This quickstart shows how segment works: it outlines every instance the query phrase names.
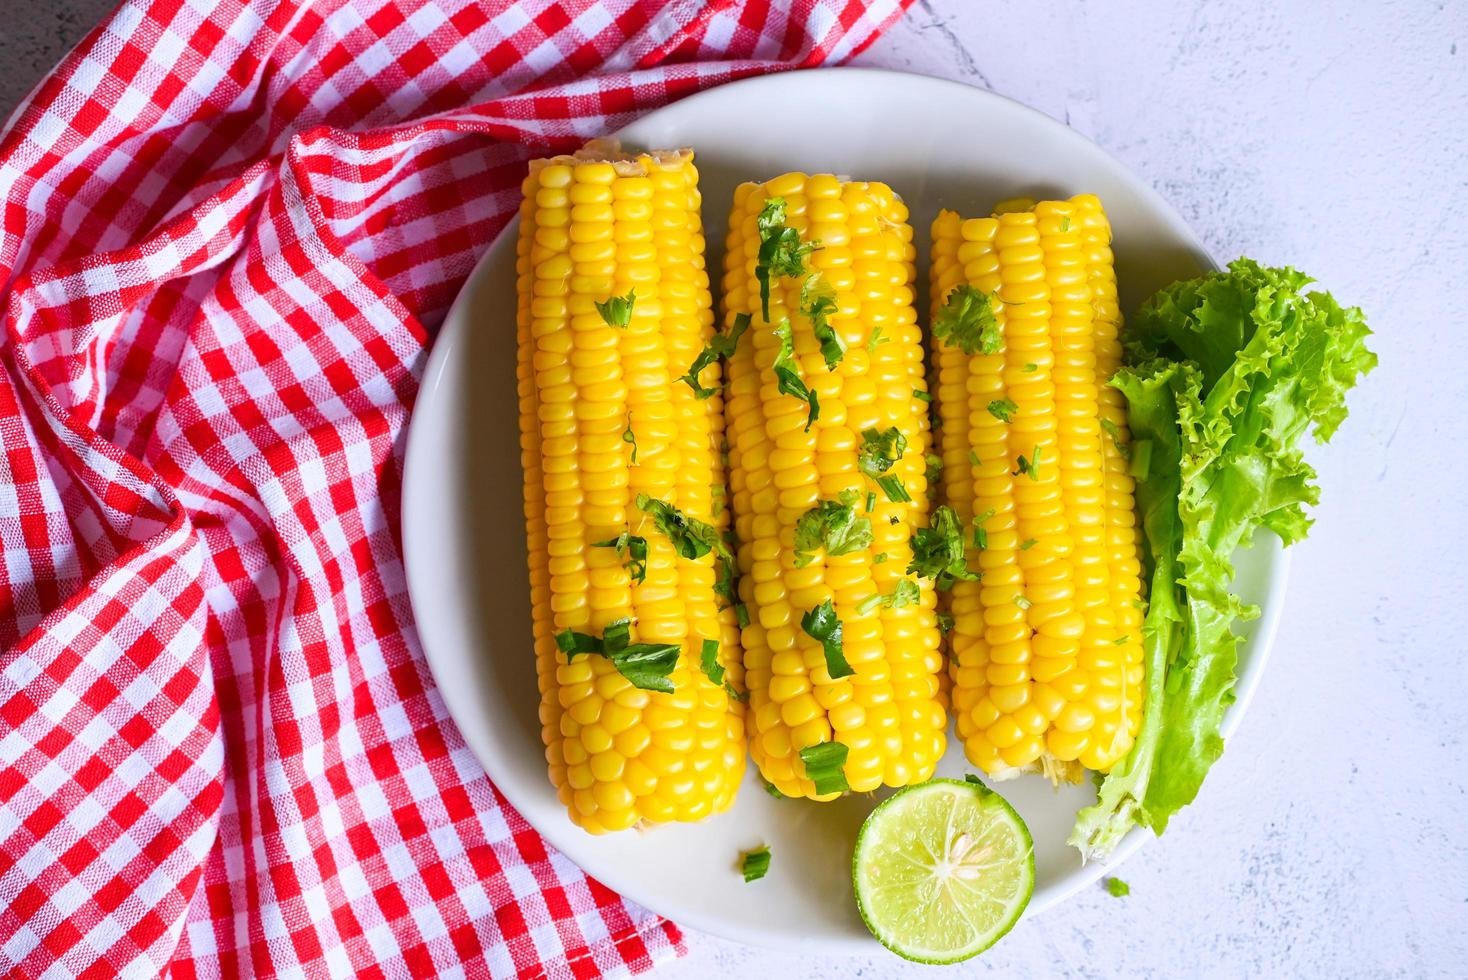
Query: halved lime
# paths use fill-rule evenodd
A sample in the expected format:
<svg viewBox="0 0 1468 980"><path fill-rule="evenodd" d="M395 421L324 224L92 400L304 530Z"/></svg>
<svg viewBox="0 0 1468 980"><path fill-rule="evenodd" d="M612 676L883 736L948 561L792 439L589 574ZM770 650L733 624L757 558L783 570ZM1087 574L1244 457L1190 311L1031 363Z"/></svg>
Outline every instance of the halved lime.
<svg viewBox="0 0 1468 980"><path fill-rule="evenodd" d="M1020 817L1001 796L980 784L949 779L937 779L901 790L882 803L868 816L859 833L853 859L853 881L859 910L869 930L884 946L907 959L930 964L948 964L967 959L987 949L1015 925L1032 894L1035 874L1032 837Z"/></svg>

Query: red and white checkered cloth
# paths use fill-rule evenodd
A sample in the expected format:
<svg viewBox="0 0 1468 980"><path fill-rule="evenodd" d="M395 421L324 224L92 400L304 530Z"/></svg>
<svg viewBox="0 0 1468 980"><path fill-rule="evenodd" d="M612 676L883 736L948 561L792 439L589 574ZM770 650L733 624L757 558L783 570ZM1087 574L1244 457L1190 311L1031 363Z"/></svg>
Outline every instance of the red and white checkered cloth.
<svg viewBox="0 0 1468 980"><path fill-rule="evenodd" d="M27 976L589 976L641 971L680 948L677 928L620 899L550 849L497 794L448 717L420 656L405 589L397 525L404 430L431 336L465 275L513 211L527 158L567 149L683 94L744 75L847 58L872 40L911 0L127 0L42 83L0 139L0 293L4 331L0 380L0 974Z"/></svg>

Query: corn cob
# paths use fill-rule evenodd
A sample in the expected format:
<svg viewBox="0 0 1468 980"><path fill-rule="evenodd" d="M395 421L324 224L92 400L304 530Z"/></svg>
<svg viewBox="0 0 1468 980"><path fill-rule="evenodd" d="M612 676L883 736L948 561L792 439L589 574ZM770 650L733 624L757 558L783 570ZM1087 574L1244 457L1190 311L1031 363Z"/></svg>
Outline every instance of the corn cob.
<svg viewBox="0 0 1468 980"><path fill-rule="evenodd" d="M743 598L751 617L742 634L752 756L764 777L785 795L830 800L842 787L814 779L812 748L833 744L844 785L859 792L928 779L943 751L945 714L938 697L941 665L933 584L907 575L912 529L927 517L925 457L927 434L923 353L913 305L914 251L906 207L881 183L844 182L833 176L790 173L761 184L746 183L737 189L730 218L724 281L726 333L751 325L730 360L728 405L731 487ZM824 508L855 525L870 521L870 540L855 547L800 552L797 526ZM783 199L785 227L799 233L800 270L768 270L759 251L774 231L760 225ZM907 448L880 477L910 500L891 500L859 463L867 438L896 429ZM843 630L841 648L852 675L833 669L826 643L804 623L828 602ZM798 373L820 408L796 396L781 368ZM830 301L825 313L814 312L819 295ZM781 356L786 337L794 352ZM768 310L760 293L767 284Z"/></svg>
<svg viewBox="0 0 1468 980"><path fill-rule="evenodd" d="M592 833L626 828L642 821L696 820L729 807L744 769L743 707L728 694L742 681L734 610L716 598L717 553L686 559L637 503L640 497L667 504L690 517L708 519L721 481L722 398L699 400L676 379L712 335L713 319L700 218L697 176L689 151L625 157L590 147L578 155L535 161L524 183L518 255L518 372L528 549L542 729L551 780L574 821ZM671 694L633 684L610 655L563 653L557 639L581 633L594 640L625 618L637 643L676 645ZM704 641L717 641L717 660L704 672Z"/></svg>
<svg viewBox="0 0 1468 980"><path fill-rule="evenodd" d="M1141 647L1137 542L1125 453L1128 439L1121 394L1102 386L1119 364L1117 305L1107 223L1096 198L1084 195L1069 201L1006 201L992 217L966 220L947 210L934 221L931 293L936 333L965 292L992 313L995 344L970 352L950 341L936 344L937 401L943 422L944 497L964 522L973 522L983 547L978 559L982 582L956 582L951 599L952 706L969 761L997 776L1038 768L1056 778L1079 778L1079 765L1103 772L1125 755L1140 724Z"/></svg>

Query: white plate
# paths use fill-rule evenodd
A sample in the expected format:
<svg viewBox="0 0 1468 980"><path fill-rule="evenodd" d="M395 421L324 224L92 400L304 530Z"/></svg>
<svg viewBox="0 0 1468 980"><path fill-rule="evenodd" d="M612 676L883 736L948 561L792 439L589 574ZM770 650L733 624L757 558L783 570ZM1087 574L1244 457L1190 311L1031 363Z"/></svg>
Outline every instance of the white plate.
<svg viewBox="0 0 1468 980"><path fill-rule="evenodd" d="M432 353L412 422L406 467L403 522L408 584L427 658L443 696L464 737L500 790L536 829L587 872L634 901L687 926L743 942L784 949L869 954L879 950L855 914L848 866L856 829L875 801L858 795L828 805L773 799L762 791L752 764L734 808L703 823L592 837L570 823L549 784L539 738L522 513L515 378L514 224L484 255L449 314ZM888 182L910 205L925 265L928 224L941 205L978 215L1003 198L1097 193L1111 218L1124 311L1172 280L1215 266L1179 217L1156 193L1089 141L1039 113L981 90L925 77L859 69L827 69L770 76L729 84L651 113L620 134L631 147L694 147L701 174L710 269L719 270L728 207L736 183L793 170L833 172ZM1036 845L1037 885L1028 915L1049 907L1097 878L1143 843L1141 832L1127 837L1108 865L1084 865L1065 842L1076 810L1095 799L1090 784L1054 791L1039 778L1021 778L999 787L1028 823ZM1239 698L1224 727L1236 727L1261 674L1281 603L1286 567L1276 538L1239 557L1239 591L1265 609L1242 649ZM767 879L747 886L735 869L739 850L769 844L774 858ZM966 769L956 740L952 739L939 773L958 776Z"/></svg>

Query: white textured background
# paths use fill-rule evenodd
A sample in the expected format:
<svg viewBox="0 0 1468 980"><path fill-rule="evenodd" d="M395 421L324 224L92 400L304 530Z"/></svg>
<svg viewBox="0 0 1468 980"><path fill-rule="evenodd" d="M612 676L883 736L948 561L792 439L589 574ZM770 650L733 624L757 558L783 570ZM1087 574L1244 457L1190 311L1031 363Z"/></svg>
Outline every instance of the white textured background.
<svg viewBox="0 0 1468 980"><path fill-rule="evenodd" d="M978 961L948 970L910 966L888 955L862 962L777 955L690 933L688 958L658 972L658 980L933 977L1468 977L1468 485L1468 34L1468 3L1421 0L1266 3L1239 1L919 0L907 18L858 61L963 80L1033 105L1099 142L1151 182L1182 211L1215 255L1295 264L1368 313L1382 365L1352 397L1352 416L1331 446L1313 453L1326 491L1313 535L1297 549L1288 605L1271 667L1246 720L1193 807L1123 869L1134 893L1118 900L1098 889L1020 927ZM0 116L111 5L109 0L0 0Z"/></svg>

